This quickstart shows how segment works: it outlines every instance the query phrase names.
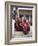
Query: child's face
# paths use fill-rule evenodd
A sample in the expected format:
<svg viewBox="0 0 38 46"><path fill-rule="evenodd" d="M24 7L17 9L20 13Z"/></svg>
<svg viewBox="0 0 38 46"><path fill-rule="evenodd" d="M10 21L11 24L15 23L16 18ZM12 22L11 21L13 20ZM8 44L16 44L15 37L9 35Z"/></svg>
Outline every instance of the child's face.
<svg viewBox="0 0 38 46"><path fill-rule="evenodd" d="M29 22L27 19L26 22Z"/></svg>
<svg viewBox="0 0 38 46"><path fill-rule="evenodd" d="M19 21L22 22L22 18L19 17Z"/></svg>

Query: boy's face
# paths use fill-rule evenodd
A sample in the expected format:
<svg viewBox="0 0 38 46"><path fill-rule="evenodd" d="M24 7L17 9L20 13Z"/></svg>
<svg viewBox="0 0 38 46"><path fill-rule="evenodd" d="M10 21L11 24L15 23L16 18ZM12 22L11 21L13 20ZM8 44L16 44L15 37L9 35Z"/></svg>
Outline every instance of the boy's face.
<svg viewBox="0 0 38 46"><path fill-rule="evenodd" d="M22 22L22 18L19 17L19 21Z"/></svg>

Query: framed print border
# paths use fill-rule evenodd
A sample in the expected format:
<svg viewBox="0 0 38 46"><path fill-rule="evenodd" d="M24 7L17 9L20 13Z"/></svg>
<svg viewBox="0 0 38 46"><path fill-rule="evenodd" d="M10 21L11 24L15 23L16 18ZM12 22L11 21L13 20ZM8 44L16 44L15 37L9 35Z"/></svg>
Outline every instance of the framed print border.
<svg viewBox="0 0 38 46"><path fill-rule="evenodd" d="M25 43L36 43L37 41L37 4L35 3L29 3L17 2L6 1L5 4L5 44L16 44L20 43L18 44ZM10 39L12 38L12 34L9 33L12 31L12 26L11 22L12 24L10 13L11 10L9 10L11 5L13 4L14 5L21 5L19 6L23 5L26 6L24 5L28 5L32 6L30 5L35 6L35 41L22 41L24 42L21 41L17 43L10 43ZM10 5L10 6L9 7L9 5ZM11 31L10 32L10 30L11 30Z"/></svg>

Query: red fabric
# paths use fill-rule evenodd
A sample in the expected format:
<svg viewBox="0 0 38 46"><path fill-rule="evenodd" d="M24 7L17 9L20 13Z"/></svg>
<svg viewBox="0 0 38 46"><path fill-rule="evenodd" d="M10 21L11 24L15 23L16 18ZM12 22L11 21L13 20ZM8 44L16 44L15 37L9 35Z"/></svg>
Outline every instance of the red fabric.
<svg viewBox="0 0 38 46"><path fill-rule="evenodd" d="M23 29L23 31L27 32L30 31L30 27L28 23L26 22L22 23L21 22ZM17 26L16 28L17 32L19 30L19 26ZM19 24L21 27L20 23Z"/></svg>
<svg viewBox="0 0 38 46"><path fill-rule="evenodd" d="M25 32L26 32L30 30L29 24L28 23L24 23L24 28L23 28Z"/></svg>

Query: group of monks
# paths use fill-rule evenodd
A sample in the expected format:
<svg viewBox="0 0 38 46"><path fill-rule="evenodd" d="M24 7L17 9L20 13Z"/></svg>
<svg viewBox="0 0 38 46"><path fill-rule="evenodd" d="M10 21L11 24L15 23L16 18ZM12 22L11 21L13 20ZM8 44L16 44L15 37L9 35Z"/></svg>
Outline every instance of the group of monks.
<svg viewBox="0 0 38 46"><path fill-rule="evenodd" d="M28 33L30 30L30 26L28 21L24 19L23 20L21 15L20 17L18 17L16 18L15 27L16 31L23 31L25 33L23 34L28 34Z"/></svg>

